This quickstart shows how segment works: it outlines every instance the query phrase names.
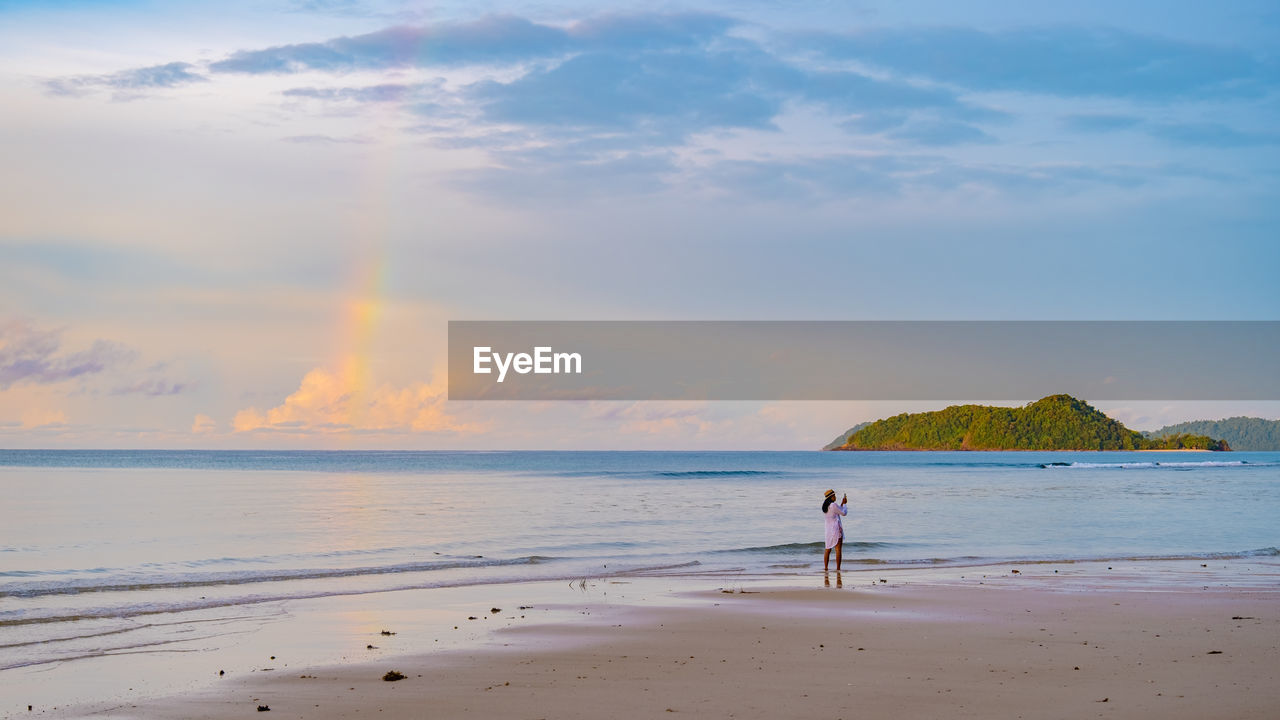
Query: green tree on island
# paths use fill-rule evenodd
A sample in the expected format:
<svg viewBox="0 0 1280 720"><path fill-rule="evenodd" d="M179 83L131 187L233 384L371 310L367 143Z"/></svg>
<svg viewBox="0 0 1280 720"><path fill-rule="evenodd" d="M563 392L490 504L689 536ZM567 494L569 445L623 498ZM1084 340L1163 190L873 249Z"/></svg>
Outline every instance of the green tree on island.
<svg viewBox="0 0 1280 720"><path fill-rule="evenodd" d="M1231 448L1238 451L1271 451L1280 450L1280 421L1260 418L1239 416L1218 420L1206 420L1186 422L1168 426L1152 432L1145 433L1146 437L1161 438L1182 434L1203 435L1220 438L1229 443Z"/></svg>
<svg viewBox="0 0 1280 720"><path fill-rule="evenodd" d="M1226 442L1201 435L1177 434L1159 438L1149 438L1102 413L1085 402L1065 394L1049 396L1021 407L1003 407L976 405L957 405L933 412L902 414L871 423L853 432L837 450L1170 450L1183 449L1230 450Z"/></svg>

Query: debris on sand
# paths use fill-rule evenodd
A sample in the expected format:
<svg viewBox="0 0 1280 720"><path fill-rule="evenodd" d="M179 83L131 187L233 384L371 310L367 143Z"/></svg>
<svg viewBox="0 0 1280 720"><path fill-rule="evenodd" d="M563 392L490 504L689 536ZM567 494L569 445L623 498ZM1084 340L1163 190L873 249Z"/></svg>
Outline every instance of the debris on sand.
<svg viewBox="0 0 1280 720"><path fill-rule="evenodd" d="M502 612L501 608L494 607L489 611L493 614L496 614Z"/></svg>
<svg viewBox="0 0 1280 720"><path fill-rule="evenodd" d="M258 705L257 707L257 711L260 712L270 711L270 710L269 706L265 705Z"/></svg>
<svg viewBox="0 0 1280 720"><path fill-rule="evenodd" d="M397 633L387 630L383 629L380 634L384 636L391 636L396 634Z"/></svg>
<svg viewBox="0 0 1280 720"><path fill-rule="evenodd" d="M401 680L406 678L407 676L397 671L393 670L388 672L381 678L385 681L392 682Z"/></svg>

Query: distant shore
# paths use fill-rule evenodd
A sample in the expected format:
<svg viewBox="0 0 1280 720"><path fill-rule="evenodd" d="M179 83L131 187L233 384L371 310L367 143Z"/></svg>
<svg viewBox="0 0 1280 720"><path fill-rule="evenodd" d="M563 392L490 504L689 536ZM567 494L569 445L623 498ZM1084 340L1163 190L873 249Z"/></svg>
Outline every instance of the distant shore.
<svg viewBox="0 0 1280 720"><path fill-rule="evenodd" d="M1185 453L1207 453L1232 452L1232 450L1212 450L1200 448L1124 450L1070 449L1057 449L1051 450L1020 448L972 448L950 449L922 448L854 448L841 446L822 451L853 452L970 452L978 453L987 452L1037 452L1042 453L1079 452L1099 453L1104 452Z"/></svg>
<svg viewBox="0 0 1280 720"><path fill-rule="evenodd" d="M1199 449L1223 451L1232 449L1226 440L1202 435L1181 434L1155 438L1130 429L1086 402L1066 394L1055 394L1019 407L976 405L952 405L941 410L899 414L854 426L822 449L852 449L905 450L983 450L1000 451L1033 450L1063 451L1104 449L1110 451Z"/></svg>
<svg viewBox="0 0 1280 720"><path fill-rule="evenodd" d="M642 577L471 588L463 604L433 605L430 589L384 597L384 610L333 613L350 600L334 598L292 614L264 655L245 667L210 653L201 663L209 675L228 670L200 687L153 698L118 697L61 709L37 706L43 717L240 718L262 706L274 712L314 718L378 717L595 718L605 707L612 718L666 717L666 713L729 718L897 716L908 717L1083 717L1106 711L1123 716L1267 718L1280 706L1273 670L1280 661L1277 566L1249 561L1177 562L1111 564L1045 563L977 568L821 573L788 579L713 577ZM309 637L343 630L354 619L367 635L350 637L352 662L316 666L292 662ZM26 716L26 706L0 708L9 717ZM394 669L406 678L391 683L382 676ZM440 644L465 633L469 642ZM537 598L536 605L521 607L519 598Z"/></svg>

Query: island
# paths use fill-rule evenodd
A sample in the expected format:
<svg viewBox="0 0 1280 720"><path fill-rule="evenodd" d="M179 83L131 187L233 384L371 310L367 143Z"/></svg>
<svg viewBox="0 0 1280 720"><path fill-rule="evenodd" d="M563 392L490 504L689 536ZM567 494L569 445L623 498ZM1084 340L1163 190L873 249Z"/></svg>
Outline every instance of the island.
<svg viewBox="0 0 1280 720"><path fill-rule="evenodd" d="M938 450L957 451L970 450L991 451L1014 450L1198 450L1229 451L1228 443L1205 435L1175 434L1154 438L1130 429L1083 401L1065 394L1047 396L1021 407L959 405L932 412L906 413L875 421L853 430L840 445L829 445L828 449L840 451L875 450Z"/></svg>
<svg viewBox="0 0 1280 720"><path fill-rule="evenodd" d="M1229 443L1232 449L1238 451L1280 451L1280 420L1269 420L1264 418L1239 416L1218 420L1207 420L1191 421L1167 426L1157 430L1144 433L1149 438L1161 438L1180 434L1197 435L1205 435L1220 438Z"/></svg>

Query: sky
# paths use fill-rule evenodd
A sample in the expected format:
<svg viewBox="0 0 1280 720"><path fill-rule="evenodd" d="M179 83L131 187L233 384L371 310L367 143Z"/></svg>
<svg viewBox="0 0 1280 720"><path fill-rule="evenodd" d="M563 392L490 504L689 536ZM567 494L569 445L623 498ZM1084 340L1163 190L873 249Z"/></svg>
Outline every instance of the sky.
<svg viewBox="0 0 1280 720"><path fill-rule="evenodd" d="M1280 11L1273 2L1112 2L620 3L296 1L219 3L86 0L0 4L0 447L535 449L798 449L819 447L856 422L947 403L515 403L446 401L445 344L448 320L1076 320L1280 320ZM1134 429L1231 414L1280 418L1280 402L1096 402Z"/></svg>

